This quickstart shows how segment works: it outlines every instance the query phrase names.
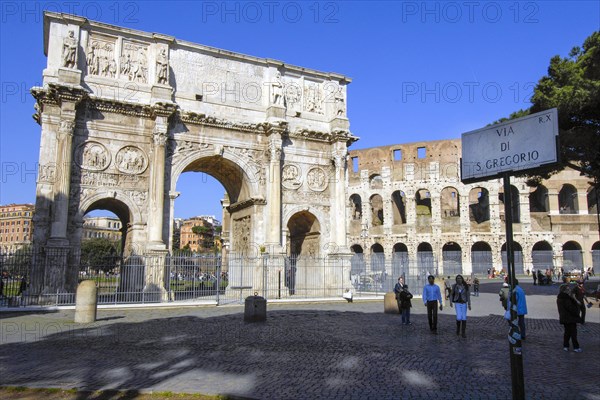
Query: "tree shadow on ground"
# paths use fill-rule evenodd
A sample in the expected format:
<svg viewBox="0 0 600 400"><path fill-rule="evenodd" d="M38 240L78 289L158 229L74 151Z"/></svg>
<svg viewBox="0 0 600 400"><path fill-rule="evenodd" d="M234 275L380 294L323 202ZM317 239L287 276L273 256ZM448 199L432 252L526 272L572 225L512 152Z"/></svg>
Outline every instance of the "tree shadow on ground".
<svg viewBox="0 0 600 400"><path fill-rule="evenodd" d="M456 336L454 316L439 314L439 335L429 333L425 315L412 315L413 326L402 326L398 315L301 309L269 311L266 323L244 323L242 313L204 318L193 316L153 319L140 322L107 322L50 330L38 337L0 345L0 385L76 388L83 390L104 390L95 400L135 398L143 390L227 395L232 398L363 399L431 398L443 392L445 398L475 397L493 393L496 398L511 398L511 388L506 321L495 315L468 318L466 340ZM597 372L600 367L596 354L600 353L600 324L587 323L587 332L580 335L584 354L562 352L562 328L556 320L528 320L528 338L523 350L526 392L549 398L565 398L564 393L556 393L556 382L570 389L569 396L586 399L598 393ZM126 390L128 396L111 390Z"/></svg>

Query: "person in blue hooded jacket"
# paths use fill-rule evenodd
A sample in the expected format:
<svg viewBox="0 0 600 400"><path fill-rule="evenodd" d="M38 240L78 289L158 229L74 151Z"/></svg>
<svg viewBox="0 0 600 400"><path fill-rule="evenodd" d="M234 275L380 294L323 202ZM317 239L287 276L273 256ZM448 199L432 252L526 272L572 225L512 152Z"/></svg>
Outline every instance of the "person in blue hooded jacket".
<svg viewBox="0 0 600 400"><path fill-rule="evenodd" d="M519 281L515 277L514 282L514 289L516 296L516 302L518 319L518 323L520 331L521 336L521 340L526 340L526 333L525 316L528 312L527 309L526 296L524 291L519 285ZM509 310L511 307L511 298L509 297L507 304Z"/></svg>

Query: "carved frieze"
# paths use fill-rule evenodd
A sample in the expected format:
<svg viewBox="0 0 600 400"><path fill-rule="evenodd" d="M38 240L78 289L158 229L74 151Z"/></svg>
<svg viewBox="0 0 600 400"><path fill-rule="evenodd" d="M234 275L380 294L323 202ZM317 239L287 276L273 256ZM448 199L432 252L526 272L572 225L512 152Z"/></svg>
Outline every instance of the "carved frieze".
<svg viewBox="0 0 600 400"><path fill-rule="evenodd" d="M253 149L233 147L234 146L225 146L223 149L235 155L242 160L242 164L240 165L252 181L260 180L263 171L261 157L261 152Z"/></svg>
<svg viewBox="0 0 600 400"><path fill-rule="evenodd" d="M331 202L328 194L324 192L317 192L309 190L290 190L285 188L282 191L284 203L291 204L312 204L327 205Z"/></svg>
<svg viewBox="0 0 600 400"><path fill-rule="evenodd" d="M233 242L235 245L234 252L238 252L243 254L247 254L250 250L251 230L251 216L246 216L239 219L234 219L233 224Z"/></svg>
<svg viewBox="0 0 600 400"><path fill-rule="evenodd" d="M212 148L213 144L201 143L185 140L169 140L168 145L168 157L172 159L184 158L195 152L207 149Z"/></svg>
<svg viewBox="0 0 600 400"><path fill-rule="evenodd" d="M54 165L44 165L40 164L38 170L38 182L42 183L52 183L55 181L56 175L56 166Z"/></svg>
<svg viewBox="0 0 600 400"><path fill-rule="evenodd" d="M249 123L235 122L205 115L205 114L189 112L179 112L179 118L182 122L191 124L230 129L251 133L260 134L264 134L267 124L265 123Z"/></svg>
<svg viewBox="0 0 600 400"><path fill-rule="evenodd" d="M141 208L145 207L148 197L148 193L147 191L139 190L125 190L125 194L129 196L133 201L135 204Z"/></svg>
<svg viewBox="0 0 600 400"><path fill-rule="evenodd" d="M148 68L147 51L148 49L146 45L136 42L128 40L123 40L123 45L120 60L120 73L121 77L127 77L128 80L140 83L148 83Z"/></svg>
<svg viewBox="0 0 600 400"><path fill-rule="evenodd" d="M81 170L73 170L71 180L72 184L80 184L81 186L100 187L139 187L144 188L148 186L147 178L143 176L126 174L117 174L97 171Z"/></svg>
<svg viewBox="0 0 600 400"><path fill-rule="evenodd" d="M93 141L89 141L79 145L76 151L76 157L75 162L83 169L94 171L101 171L106 169L109 165L111 161L111 156L104 145L98 142Z"/></svg>
<svg viewBox="0 0 600 400"><path fill-rule="evenodd" d="M143 150L135 146L125 146L118 151L115 159L116 167L119 171L128 174L140 174L144 172L148 165L148 159Z"/></svg>
<svg viewBox="0 0 600 400"><path fill-rule="evenodd" d="M304 89L304 110L310 112L320 114L324 114L322 104L323 98L321 89L319 85L315 83L310 83L306 82Z"/></svg>
<svg viewBox="0 0 600 400"><path fill-rule="evenodd" d="M117 66L115 54L115 39L108 37L92 34L90 36L86 53L87 71L88 75L93 75L111 78L116 78Z"/></svg>

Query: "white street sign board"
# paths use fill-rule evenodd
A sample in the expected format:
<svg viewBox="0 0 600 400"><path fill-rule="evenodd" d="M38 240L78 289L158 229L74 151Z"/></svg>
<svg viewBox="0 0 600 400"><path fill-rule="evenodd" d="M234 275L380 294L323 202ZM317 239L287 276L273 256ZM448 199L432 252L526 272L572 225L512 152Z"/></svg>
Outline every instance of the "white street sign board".
<svg viewBox="0 0 600 400"><path fill-rule="evenodd" d="M558 162L557 151L558 121L556 108L462 134L461 180L465 183L494 178L506 172L527 170Z"/></svg>

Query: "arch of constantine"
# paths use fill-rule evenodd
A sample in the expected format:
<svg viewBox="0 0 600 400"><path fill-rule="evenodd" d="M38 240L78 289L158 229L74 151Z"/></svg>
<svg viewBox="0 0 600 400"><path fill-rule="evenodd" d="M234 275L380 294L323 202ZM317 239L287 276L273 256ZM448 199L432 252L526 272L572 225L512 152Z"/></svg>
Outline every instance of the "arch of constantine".
<svg viewBox="0 0 600 400"><path fill-rule="evenodd" d="M125 255L143 254L156 257L146 268L144 290L164 291L164 256L171 247L173 213L177 179L188 170L207 173L219 180L226 190L223 221L224 248L231 254L250 254L264 247L270 254L289 253L325 257L347 252L345 225L336 223L345 219L346 148L357 139L350 133L346 110L346 87L351 81L345 76L298 67L274 60L258 58L198 45L168 36L121 28L70 15L46 12L44 18L44 48L47 59L42 86L31 89L37 101L35 119L41 126L40 168L36 197L34 245L36 259L31 286L40 293L73 292L77 281L77 250L82 238L83 215L98 208L114 212L122 221L122 242Z"/></svg>

